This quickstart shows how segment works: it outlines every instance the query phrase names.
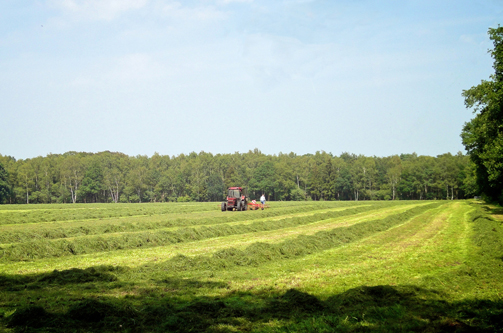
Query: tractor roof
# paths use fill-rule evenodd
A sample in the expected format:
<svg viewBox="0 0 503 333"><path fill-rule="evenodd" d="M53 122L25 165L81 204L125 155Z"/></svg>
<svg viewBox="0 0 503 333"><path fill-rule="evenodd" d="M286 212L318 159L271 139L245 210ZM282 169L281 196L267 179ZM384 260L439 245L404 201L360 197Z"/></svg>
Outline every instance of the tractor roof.
<svg viewBox="0 0 503 333"><path fill-rule="evenodd" d="M239 187L230 187L227 189L232 190L242 190L245 188Z"/></svg>

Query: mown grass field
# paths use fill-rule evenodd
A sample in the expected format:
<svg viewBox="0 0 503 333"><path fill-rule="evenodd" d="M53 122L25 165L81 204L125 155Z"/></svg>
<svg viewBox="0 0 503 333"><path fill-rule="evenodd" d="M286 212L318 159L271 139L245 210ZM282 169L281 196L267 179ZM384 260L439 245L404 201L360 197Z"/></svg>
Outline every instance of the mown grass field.
<svg viewBox="0 0 503 333"><path fill-rule="evenodd" d="M0 331L15 332L349 332L355 331L390 332L422 331L427 332L488 332L503 331L503 237L501 209L473 201L410 201L380 202L364 201L360 202L272 202L265 211L221 212L217 203L101 204L0 206Z"/></svg>

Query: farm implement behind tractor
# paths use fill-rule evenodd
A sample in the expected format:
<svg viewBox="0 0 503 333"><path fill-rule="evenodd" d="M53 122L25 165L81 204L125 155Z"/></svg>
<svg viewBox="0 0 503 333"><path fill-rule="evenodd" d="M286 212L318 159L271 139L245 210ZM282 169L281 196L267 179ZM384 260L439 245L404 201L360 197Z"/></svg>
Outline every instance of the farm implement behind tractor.
<svg viewBox="0 0 503 333"><path fill-rule="evenodd" d="M226 201L221 203L221 211L234 211L232 210L240 211L248 210L248 209L252 210L256 210L261 208L263 209L268 207L268 205L263 206L254 200L250 202L248 197L246 196L245 189L241 187L228 187L228 193Z"/></svg>
<svg viewBox="0 0 503 333"><path fill-rule="evenodd" d="M261 209L269 208L269 205L267 204L263 205L263 207L262 208L262 204L258 202L255 201L257 200L253 200L249 203L248 204L248 209L253 210L257 210L263 208Z"/></svg>

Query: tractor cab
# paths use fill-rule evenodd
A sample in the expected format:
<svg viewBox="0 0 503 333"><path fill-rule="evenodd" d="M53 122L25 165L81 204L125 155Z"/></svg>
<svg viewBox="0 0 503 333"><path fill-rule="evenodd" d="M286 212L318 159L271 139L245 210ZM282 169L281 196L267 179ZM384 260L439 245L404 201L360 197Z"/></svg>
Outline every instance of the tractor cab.
<svg viewBox="0 0 503 333"><path fill-rule="evenodd" d="M222 202L221 207L221 211L233 210L242 211L247 209L248 200L246 196L245 189L241 187L228 187L228 194L225 202Z"/></svg>
<svg viewBox="0 0 503 333"><path fill-rule="evenodd" d="M229 188L228 193L228 198L241 198L242 188L238 187L236 188Z"/></svg>

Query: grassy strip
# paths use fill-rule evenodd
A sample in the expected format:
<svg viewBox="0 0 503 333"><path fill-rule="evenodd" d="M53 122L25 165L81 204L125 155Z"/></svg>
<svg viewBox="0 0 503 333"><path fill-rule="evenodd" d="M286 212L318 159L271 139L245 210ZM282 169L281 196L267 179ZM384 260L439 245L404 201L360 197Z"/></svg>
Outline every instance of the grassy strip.
<svg viewBox="0 0 503 333"><path fill-rule="evenodd" d="M346 332L361 331L384 332L394 331L398 332L413 331L444 332L503 332L503 296L500 292L503 288L501 277L503 273L503 230L501 222L487 215L479 204L474 203L471 211L463 210L466 219L464 223L456 216L461 229L466 221L472 234L468 243L463 236L451 242L454 236L450 227L435 237L444 245L436 248L438 253L432 253L434 257L444 257L430 263L435 265L437 271L444 271L439 274L432 269L423 279L410 281L409 285L389 286L358 287L329 298L324 304L330 303L337 310L332 313L323 312L320 316L307 315L301 319L294 318L275 327L258 330L265 332L285 332L300 331L307 332L330 331ZM459 261L444 261L451 256L459 256ZM414 262L425 264L421 259L427 258L425 252L423 258L417 257ZM457 250L464 253L458 254L448 252ZM394 266L389 272L397 270Z"/></svg>
<svg viewBox="0 0 503 333"><path fill-rule="evenodd" d="M25 262L4 261L0 267L0 272L14 272L19 274L48 272L53 269L63 269L70 267L86 268L98 265L126 265L132 267L141 266L148 262L155 263L161 260L166 260L180 253L190 256L213 253L221 249L232 247L243 249L255 242L263 242L276 243L286 239L297 237L299 233L310 234L329 228L342 227L371 219L381 218L407 209L414 205L398 205L390 208L371 211L339 219L331 219L291 228L277 230L256 232L207 239L194 242L188 242L148 248L138 248L109 252L99 252L91 254L67 257L49 258L34 261L29 265Z"/></svg>
<svg viewBox="0 0 503 333"><path fill-rule="evenodd" d="M282 274L273 277L277 288L287 289L301 287L304 291L313 292L319 295L328 295L340 293L357 286L387 284L391 285L417 283L421 277L442 270L454 268L447 264L460 260L461 252L450 253L444 252L446 244L451 241L457 242L457 238L464 231L449 221L449 213L459 210L457 206L445 204L440 207L420 214L405 223L344 246L317 253L302 259L302 268L299 272L298 262L286 262L282 267ZM439 235L443 235L451 226L454 233L450 238L437 239ZM268 276L266 268L260 267L261 276ZM260 285L267 285L269 279L260 280Z"/></svg>
<svg viewBox="0 0 503 333"><path fill-rule="evenodd" d="M404 222L425 211L439 206L439 203L432 203L427 205L416 207L401 213L389 216L383 219L368 221L363 222L343 228L338 228L327 231L321 231L309 236L304 235L275 244L264 243L260 242L255 243L242 250L234 248L230 248L218 251L210 257L205 256L189 257L183 255L179 255L167 261L163 264L165 271L174 272L193 270L207 270L209 271L229 268L235 266L257 266L267 262L298 257L333 248L362 239L371 235L385 230Z"/></svg>
<svg viewBox="0 0 503 333"><path fill-rule="evenodd" d="M259 220L274 217L281 217L285 215L297 215L300 213L308 213L315 212L321 208L317 205L312 206L294 207L286 209L282 208L260 212L238 213L232 213L226 214L218 211L211 214L205 213L181 214L177 214L170 219L162 215L127 218L122 221L100 220L102 221L88 221L81 223L59 223L55 225L45 223L41 225L37 224L29 227L22 225L0 227L0 244L6 244L26 242L36 239L52 239L67 238L91 235L100 235L108 233L131 232L164 228L198 225L208 225L244 221ZM346 205L336 206L336 209L341 209L348 206Z"/></svg>
<svg viewBox="0 0 503 333"><path fill-rule="evenodd" d="M417 285L391 285L355 286L325 297L319 297L297 289L281 290L271 289L253 293L244 290L229 290L228 280L237 266L230 266L230 271L219 271L218 278L200 279L178 275L145 285L127 270L99 267L94 270L71 270L33 275L22 281L25 276L8 276L7 283L0 285L0 328L8 332L193 332L384 332L497 332L503 330L503 301L496 296L500 288L492 288L492 295L479 293L482 284L493 281L491 287L496 286L503 273L501 266L492 265L500 260L501 239L501 224L476 211L468 213L463 202L463 209L451 204L443 210L429 211L384 232L375 234L361 242L348 243L338 255L351 255L350 249L357 243L364 244L369 240L377 246L376 253L368 254L374 256L385 250L393 253L403 246L407 253L400 253L396 263L405 267L425 256L438 244L440 264L445 250L461 250L466 235L456 239L456 230L464 230L465 224L457 224L459 216L464 214L473 232L474 245L468 244L468 252L462 251L472 275L460 274L457 279L471 280L473 285L463 284L466 294L464 299L453 301L446 300L442 291ZM262 265L276 271L284 269L284 265L277 261L270 261L277 266ZM144 267L145 275L160 274L157 266L151 269ZM448 274L461 273L467 267L450 267ZM363 257L343 258L357 266ZM389 275L397 274L401 267L390 268ZM253 273L241 277L254 283ZM299 258L283 262L306 263ZM418 250L425 252L416 258L412 256ZM333 278L332 284L340 283L340 278ZM177 296L171 296L173 290L178 290ZM429 216L425 221L420 220L425 215ZM366 249L360 249L362 257ZM445 283L442 275L436 275ZM456 287L449 284L446 289ZM394 234L391 238L383 236ZM451 214L457 219L452 221Z"/></svg>
<svg viewBox="0 0 503 333"><path fill-rule="evenodd" d="M133 216L145 216L178 213L186 213L199 212L213 210L214 203L188 203L184 204L176 203L165 203L163 204L75 204L69 210L69 205L37 205L38 209L30 209L35 206L22 205L15 210L9 209L9 205L3 206L1 211L0 220L0 225L22 224L35 223L44 223L62 221L91 220Z"/></svg>
<svg viewBox="0 0 503 333"><path fill-rule="evenodd" d="M274 230L308 224L318 221L352 215L376 209L375 206L363 206L341 211L331 211L304 216L294 217L276 220L269 220L239 225L222 225L206 227L178 229L174 231L158 230L150 232L132 233L122 233L114 235L86 237L48 241L49 240L40 240L12 245L3 249L4 254L2 259L16 261L85 254L98 252L145 247L165 246L165 245L205 239L261 231Z"/></svg>
<svg viewBox="0 0 503 333"><path fill-rule="evenodd" d="M0 206L0 226L12 226L20 224L51 224L55 222L89 221L96 220L152 216L156 215L163 216L169 216L175 214L184 214L216 212L220 210L220 204L211 202L209 203L155 203L133 204L86 204L64 205L45 204L37 205L22 205L18 206L8 205L4 205ZM325 209L344 206L353 206L364 202L334 202L326 201L324 202L276 202L272 203L276 209L261 212L269 216L276 214L281 214L279 210L307 211L315 209ZM10 206L16 209L6 209Z"/></svg>
<svg viewBox="0 0 503 333"><path fill-rule="evenodd" d="M484 207L477 203L472 203L473 210L465 215L469 225L472 230L470 241L466 246L468 250L463 265L456 266L455 274L448 273L437 275L436 278L442 280L445 286L450 286L450 292L458 299L470 297L476 300L485 299L496 301L503 299L503 281L501 278L503 275L503 227L501 221L495 219L484 211ZM433 281L430 279L423 282L424 286L430 288L434 287ZM465 292L470 289L469 297Z"/></svg>

